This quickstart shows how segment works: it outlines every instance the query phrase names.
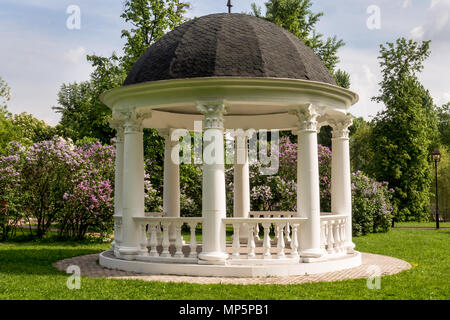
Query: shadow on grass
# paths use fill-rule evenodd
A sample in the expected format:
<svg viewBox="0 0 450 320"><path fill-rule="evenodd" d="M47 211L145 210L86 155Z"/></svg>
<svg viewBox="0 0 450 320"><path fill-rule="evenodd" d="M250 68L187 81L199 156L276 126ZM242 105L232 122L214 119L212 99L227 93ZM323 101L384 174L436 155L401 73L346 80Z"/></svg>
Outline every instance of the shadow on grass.
<svg viewBox="0 0 450 320"><path fill-rule="evenodd" d="M61 274L61 272L55 269L52 265L56 261L77 256L98 253L107 249L108 245L101 244L95 245L87 245L71 243L0 243L0 269L0 273L10 274L37 275L50 275Z"/></svg>

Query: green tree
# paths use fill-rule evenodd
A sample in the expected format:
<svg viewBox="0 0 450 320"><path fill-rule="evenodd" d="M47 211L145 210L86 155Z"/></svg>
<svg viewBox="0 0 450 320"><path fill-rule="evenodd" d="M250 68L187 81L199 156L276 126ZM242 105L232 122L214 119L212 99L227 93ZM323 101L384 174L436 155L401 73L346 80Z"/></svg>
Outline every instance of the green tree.
<svg viewBox="0 0 450 320"><path fill-rule="evenodd" d="M394 43L389 43L381 46L379 61L383 78L380 84L380 95L373 98L377 102L386 104L385 110L377 114L372 131L371 146L374 151L370 170L372 175L379 181L388 181L390 187L394 189L394 202L397 210L394 221L415 220L426 220L429 216L430 199L429 194L431 178L428 161L428 156L432 145L432 141L436 138L437 126L433 102L429 93L418 80L417 75L423 68L423 62L430 55L429 41L425 41L420 44L414 41L401 38Z"/></svg>
<svg viewBox="0 0 450 320"><path fill-rule="evenodd" d="M10 88L6 82L0 76L0 109L2 108L6 108L6 104L10 99Z"/></svg>
<svg viewBox="0 0 450 320"><path fill-rule="evenodd" d="M7 103L10 99L10 88L6 82L0 77L0 154L5 153L7 147L10 141L16 140L14 141L26 142L24 138L26 133L22 131L20 125L19 125L13 121L19 116L13 116L7 109Z"/></svg>
<svg viewBox="0 0 450 320"><path fill-rule="evenodd" d="M353 172L358 171L363 171L366 175L370 171L369 168L373 160L373 151L371 148L371 144L373 125L372 123L366 121L362 117L354 119L353 124L350 128L350 140L351 168Z"/></svg>
<svg viewBox="0 0 450 320"><path fill-rule="evenodd" d="M441 146L440 150L441 156L440 162L438 164L438 191L439 207L439 211L442 217L443 214L450 215L450 149L445 146ZM431 186L431 199L432 207L435 208L435 188L434 177ZM434 162L430 164L430 171L433 178L435 174ZM433 209L432 214L436 213Z"/></svg>
<svg viewBox="0 0 450 320"><path fill-rule="evenodd" d="M450 102L438 108L437 107L438 126L440 137L440 142L448 148L450 148Z"/></svg>
<svg viewBox="0 0 450 320"><path fill-rule="evenodd" d="M56 112L61 113L61 119L57 127L58 132L64 137L68 137L75 141L88 137L94 138L104 143L110 143L111 139L114 135L113 130L109 127L108 122L111 116L111 111L99 101L98 96L99 88L95 89L92 80L78 83L63 84L58 94L58 100L59 106L53 108Z"/></svg>
<svg viewBox="0 0 450 320"><path fill-rule="evenodd" d="M30 143L34 143L52 139L53 136L57 134L56 129L50 126L43 121L36 118L32 115L24 112L20 114L15 114L12 118L12 124L15 126L19 133L23 138L23 140L27 139Z"/></svg>

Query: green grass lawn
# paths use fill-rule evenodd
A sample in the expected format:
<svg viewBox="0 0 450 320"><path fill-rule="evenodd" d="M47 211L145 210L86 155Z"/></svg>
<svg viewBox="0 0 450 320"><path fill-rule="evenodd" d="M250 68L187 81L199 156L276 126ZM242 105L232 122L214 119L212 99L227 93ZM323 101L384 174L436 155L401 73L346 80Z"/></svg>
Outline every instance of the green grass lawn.
<svg viewBox="0 0 450 320"><path fill-rule="evenodd" d="M431 227L435 228L436 226L436 222L399 222L394 225L397 227ZM440 227L450 227L450 222L440 222Z"/></svg>
<svg viewBox="0 0 450 320"><path fill-rule="evenodd" d="M382 277L380 290L368 290L365 279L325 283L316 283L296 285L204 285L151 282L136 280L123 280L82 278L81 289L77 291L70 291L66 286L68 275L53 268L51 264L58 260L75 256L99 252L109 248L109 244L88 243L35 242L0 243L0 299L179 299L358 299L450 299L450 259L449 254L450 230L437 230L395 229L386 234L370 235L353 239L359 251L388 255L403 259L413 264L414 268L396 275Z"/></svg>

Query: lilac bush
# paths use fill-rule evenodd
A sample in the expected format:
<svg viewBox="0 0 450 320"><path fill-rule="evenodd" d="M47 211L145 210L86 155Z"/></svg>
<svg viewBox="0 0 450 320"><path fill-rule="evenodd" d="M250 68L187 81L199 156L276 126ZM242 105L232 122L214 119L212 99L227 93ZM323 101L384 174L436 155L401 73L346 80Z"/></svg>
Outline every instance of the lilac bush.
<svg viewBox="0 0 450 320"><path fill-rule="evenodd" d="M79 163L73 164L76 169L76 174L72 175L70 187L63 195L64 205L64 209L58 221L60 225L60 236L64 235L76 239L80 239L84 238L88 230L98 232L104 235L112 230L114 209L113 194L115 149L111 146L104 146L98 142L85 144L79 147L74 147L74 150L79 157Z"/></svg>
<svg viewBox="0 0 450 320"><path fill-rule="evenodd" d="M290 141L289 137L281 137L280 142L280 166L278 174L273 176L265 176L260 174L261 163L254 163L250 165L250 183L251 211L296 211L297 197L297 144ZM392 214L391 198L392 190L387 188L387 183L376 182L359 171L352 175L352 199L353 221L353 234L356 236L374 232L383 232L388 231L391 224ZM319 145L318 151L320 189L320 204L322 212L331 212L331 162L332 154L329 148ZM233 210L233 167L226 169L227 189L227 210L230 216Z"/></svg>
<svg viewBox="0 0 450 320"><path fill-rule="evenodd" d="M389 189L387 182L378 182L364 175L360 170L352 174L352 219L353 235L357 236L369 233L385 232L389 230L392 222L393 212L393 208L390 201L393 193L393 189Z"/></svg>
<svg viewBox="0 0 450 320"><path fill-rule="evenodd" d="M78 171L83 159L71 142L56 136L51 140L35 143L21 153L20 185L16 191L21 194L19 204L20 209L25 216L25 220L30 224L34 222L37 224L36 234L38 238L42 238L50 228L52 224L57 221L64 209L64 201L63 196L67 190L70 190L72 186L72 178ZM30 230L33 235L33 229Z"/></svg>
<svg viewBox="0 0 450 320"><path fill-rule="evenodd" d="M2 236L5 237L18 222L28 223L31 235L41 238L47 233L50 228L56 226L59 230L59 236L70 237L78 240L84 238L88 232L99 233L104 236L112 231L113 225L114 203L114 185L115 147L96 142L84 142L80 145L76 145L70 140L55 136L52 140L35 143L28 147L16 142L11 142L8 153L0 156L0 203L4 204L0 209L0 223L2 227ZM146 204L148 209L152 209L160 202L147 174L145 178Z"/></svg>
<svg viewBox="0 0 450 320"><path fill-rule="evenodd" d="M7 240L10 234L14 236L16 228L22 217L16 207L18 194L14 191L20 184L20 165L19 156L15 155L4 155L0 157L0 240ZM11 147L11 151L15 149L12 145Z"/></svg>
<svg viewBox="0 0 450 320"><path fill-rule="evenodd" d="M280 164L278 174L273 176L265 176L260 174L261 165L257 162L250 165L251 203L252 210L257 211L279 210L282 211L297 211L297 144L292 142L289 137L281 137L279 145ZM318 146L320 185L320 189L321 211L330 211L330 206L331 196L330 192L331 170L331 151L326 147L320 145Z"/></svg>

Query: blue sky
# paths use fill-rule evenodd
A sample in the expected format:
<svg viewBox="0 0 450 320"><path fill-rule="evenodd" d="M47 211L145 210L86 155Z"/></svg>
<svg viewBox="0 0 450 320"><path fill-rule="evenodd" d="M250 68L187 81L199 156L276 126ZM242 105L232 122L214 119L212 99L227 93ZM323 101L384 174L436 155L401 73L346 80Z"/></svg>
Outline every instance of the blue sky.
<svg viewBox="0 0 450 320"><path fill-rule="evenodd" d="M2 0L0 4L0 76L8 82L12 90L12 99L7 105L12 113L29 112L53 125L58 122L59 116L52 111L51 107L56 105L57 93L62 83L87 80L91 71L91 67L85 58L86 54L98 54L108 56L114 51L119 52L124 42L120 38L120 31L127 27L120 17L123 7L122 0ZM377 60L379 45L403 36L417 40L432 40L432 54L425 64L421 79L425 87L429 89L435 101L439 105L450 101L450 61L447 56L450 51L450 0L313 0L315 12L323 11L324 15L318 25L318 31L326 36L336 35L346 41L346 46L339 51L341 61L339 67L351 73L352 89L360 95L360 102L351 109L352 114L368 119L384 107L370 101L370 97L376 95L380 78ZM189 17L201 16L206 14L227 11L226 0L191 0L192 9L188 13ZM66 26L66 21L69 16L66 12L69 5L78 5L81 10L81 30L69 30ZM369 16L366 9L373 4L380 9L380 29L369 29L366 24ZM233 0L233 12L250 12L250 3L254 2L263 7L265 0Z"/></svg>

